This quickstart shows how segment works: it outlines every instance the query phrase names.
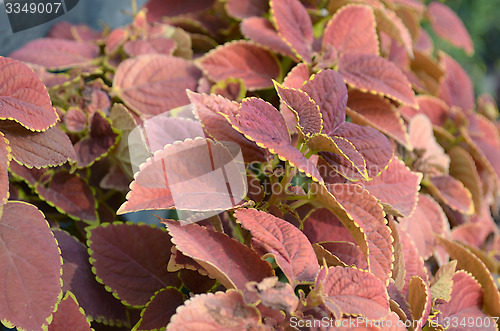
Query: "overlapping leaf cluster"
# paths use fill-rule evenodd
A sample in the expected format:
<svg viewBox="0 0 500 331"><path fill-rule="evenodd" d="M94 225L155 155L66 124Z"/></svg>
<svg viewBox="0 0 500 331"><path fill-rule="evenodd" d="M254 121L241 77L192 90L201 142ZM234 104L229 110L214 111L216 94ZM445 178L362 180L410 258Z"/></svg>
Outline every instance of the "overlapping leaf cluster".
<svg viewBox="0 0 500 331"><path fill-rule="evenodd" d="M99 329L108 324L122 329L215 330L292 330L292 320L310 330L319 330L312 321L332 320L329 330L358 315L368 321L390 321L394 329L443 329L448 321L459 321L455 329L498 328L492 317L500 316L500 297L498 289L500 234L491 213L497 211L500 173L500 146L496 103L486 95L475 97L469 77L456 61L436 48L421 23L428 20L437 35L471 54L475 49L461 20L443 3L433 2L427 6L417 0L346 0L318 1L276 0L178 1L150 0L127 27L97 32L83 25L57 24L46 38L35 40L0 61L1 202L0 235L0 318L3 324L21 329ZM161 220L167 229L125 222L121 214L145 210L176 209L175 196L164 178L169 164L179 179L190 176L204 155L179 153L205 145L211 152L210 163L226 162L235 144L242 150L249 193L229 210L214 191L212 182L196 182L198 193L185 208L193 212L217 211L211 217L196 224L181 225L180 219ZM148 158L135 173L128 136L136 126L147 132ZM193 108L170 111L190 103Z"/></svg>

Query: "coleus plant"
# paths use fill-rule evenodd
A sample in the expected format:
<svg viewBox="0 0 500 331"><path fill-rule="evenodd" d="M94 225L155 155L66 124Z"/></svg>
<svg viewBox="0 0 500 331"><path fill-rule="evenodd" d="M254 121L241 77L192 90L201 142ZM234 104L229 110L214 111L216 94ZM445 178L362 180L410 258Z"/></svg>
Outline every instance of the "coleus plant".
<svg viewBox="0 0 500 331"><path fill-rule="evenodd" d="M27 330L90 329L176 330L409 329L497 329L500 303L498 276L500 269L500 235L491 213L496 211L500 169L500 149L496 103L488 96L475 97L470 79L457 62L436 48L421 23L428 20L436 35L472 54L474 46L461 20L441 2L426 4L416 0L364 0L318 1L279 0L176 1L150 0L127 27L97 32L83 25L57 24L45 38L32 41L0 61L1 198L0 239L0 319L3 325ZM122 214L144 210L180 209L159 226L127 222ZM204 176L207 169L224 171L220 182ZM235 180L246 183L244 196L230 190ZM241 151L243 169L226 167ZM180 208L204 219L192 225ZM230 207L220 193L219 188L229 189ZM129 138L139 131L148 146ZM132 154L143 153L141 166ZM179 209L179 189L184 202Z"/></svg>

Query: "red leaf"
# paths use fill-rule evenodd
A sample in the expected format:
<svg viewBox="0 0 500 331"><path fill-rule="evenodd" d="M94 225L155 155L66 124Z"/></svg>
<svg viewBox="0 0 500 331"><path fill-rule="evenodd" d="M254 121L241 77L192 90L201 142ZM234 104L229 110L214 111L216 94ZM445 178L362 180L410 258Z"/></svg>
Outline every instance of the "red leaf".
<svg viewBox="0 0 500 331"><path fill-rule="evenodd" d="M140 114L157 115L168 111L172 109L190 103L184 90L188 89L195 90L201 74L192 62L176 57L158 54L147 54L121 62L117 69L113 82L113 89L115 94L124 100L125 104Z"/></svg>
<svg viewBox="0 0 500 331"><path fill-rule="evenodd" d="M300 131L307 135L318 133L322 130L322 121L320 109L314 100L309 97L305 92L297 89L285 87L276 82L274 82L276 90L281 101L293 112L297 119Z"/></svg>
<svg viewBox="0 0 500 331"><path fill-rule="evenodd" d="M182 227L179 222L166 220L165 223L175 245L183 254L192 258L202 266L207 271L209 276L216 279L224 286L228 289L238 288L245 292L245 283L252 281L261 282L265 277L273 276L274 272L269 263L260 259L260 258L254 250L228 237L227 235L209 230L196 224L189 224Z"/></svg>
<svg viewBox="0 0 500 331"><path fill-rule="evenodd" d="M404 74L396 65L382 57L364 54L348 54L340 57L339 62L339 72L347 83L354 88L371 92L384 96L404 104L416 105L415 96L410 84L408 80Z"/></svg>
<svg viewBox="0 0 500 331"><path fill-rule="evenodd" d="M346 110L348 116L350 116L353 123L360 125L368 125L378 130L399 142L400 143L408 147L410 146L409 137L407 133L407 129L399 113L399 109L397 109L392 105L390 101L380 96L362 92L357 90L353 90L349 92L348 107Z"/></svg>
<svg viewBox="0 0 500 331"><path fill-rule="evenodd" d="M62 278L63 282L63 291L70 291L74 294L80 305L85 311L86 315L98 322L119 325L128 323L128 316L125 308L110 292L106 291L104 286L96 281L95 276L92 272L87 251L87 247L65 231L57 229L53 229L53 233L58 242L63 260L63 274Z"/></svg>
<svg viewBox="0 0 500 331"><path fill-rule="evenodd" d="M419 185L422 178L422 174L413 172L407 167L403 161L394 156L387 168L378 176L369 181L363 183L366 189L373 195L380 200L383 205L386 212L398 216L408 217L412 214L416 207L418 198Z"/></svg>
<svg viewBox="0 0 500 331"><path fill-rule="evenodd" d="M325 208L318 208L305 220L303 232L308 238L311 243L342 241L349 241L354 243L355 241L348 229L344 226L332 212Z"/></svg>
<svg viewBox="0 0 500 331"><path fill-rule="evenodd" d="M434 1L429 4L427 12L433 29L438 36L448 41L454 46L462 48L471 56L474 52L474 46L470 36L466 28L461 20L454 11L444 4L439 2Z"/></svg>
<svg viewBox="0 0 500 331"><path fill-rule="evenodd" d="M25 62L41 65L49 69L60 70L88 65L99 55L98 47L94 44L86 42L79 42L70 40L46 38L40 38L29 42L21 48L10 54L9 57Z"/></svg>
<svg viewBox="0 0 500 331"><path fill-rule="evenodd" d="M278 61L274 55L266 49L247 41L240 40L231 42L224 44L209 52L199 59L199 63L208 77L214 81L224 80L231 77L242 79L245 85L248 90L256 90L266 88L272 86L272 79L278 79L281 69Z"/></svg>
<svg viewBox="0 0 500 331"><path fill-rule="evenodd" d="M472 83L468 75L458 62L445 53L441 52L440 54L441 66L444 67L445 73L444 77L440 82L438 96L450 106L457 106L466 111L474 109L475 104L474 91Z"/></svg>
<svg viewBox="0 0 500 331"><path fill-rule="evenodd" d="M301 89L304 83L304 82L308 81L310 76L309 71L308 65L304 63L299 63L293 68L289 71L283 82L283 86L291 88ZM288 130L291 135L297 133L297 122L296 118L294 114L288 107L281 103L280 106L280 110L286 122Z"/></svg>
<svg viewBox="0 0 500 331"><path fill-rule="evenodd" d="M463 214L470 215L474 212L474 205L470 191L458 180L448 175L443 175L439 176L432 176L429 178L431 183L429 187L430 192L434 194L453 210L456 210Z"/></svg>
<svg viewBox="0 0 500 331"><path fill-rule="evenodd" d="M89 222L93 222L97 221L97 216L96 211L97 203L94 196L94 192L85 180L76 174L71 174L64 170L60 170L53 175L47 187L43 186L40 182L36 184L36 190L40 197L52 206L56 207L60 213L66 214L75 219L80 219Z"/></svg>
<svg viewBox="0 0 500 331"><path fill-rule="evenodd" d="M171 255L169 242L170 238L166 231L145 225L104 223L100 226L88 228L88 235L90 258L97 279L104 284L120 299L125 303L134 306L144 306L157 291L168 286L179 287L180 283L176 273L169 273L166 268Z"/></svg>
<svg viewBox="0 0 500 331"><path fill-rule="evenodd" d="M124 51L131 57L136 57L140 55L149 54L157 54L172 55L176 47L176 43L174 40L166 38L155 38L146 40L138 39L131 41L126 42L123 47Z"/></svg>
<svg viewBox="0 0 500 331"><path fill-rule="evenodd" d="M268 1L264 0L228 0L225 7L228 14L236 18L244 19L245 18L249 18L255 16L261 16L269 11L269 6Z"/></svg>
<svg viewBox="0 0 500 331"><path fill-rule="evenodd" d="M390 313L387 291L383 283L372 274L366 271L353 268L335 267L331 267L327 269L322 268L316 280L316 288L320 288L324 303L336 319L340 319L343 314L352 315L361 315L366 317L371 320L381 319Z"/></svg>
<svg viewBox="0 0 500 331"><path fill-rule="evenodd" d="M192 222L191 216L199 220L209 216L199 218L199 214L188 212L207 212L213 215L239 205L246 193L246 178L243 165L239 163L238 155L233 155L223 144L199 138L194 140L189 139L183 142L165 146L163 150L157 152L142 165L134 180L130 186L131 190L127 196L127 201L120 208L117 213L119 214L142 210L173 209L188 211L180 216L183 221Z"/></svg>
<svg viewBox="0 0 500 331"><path fill-rule="evenodd" d="M5 119L14 120L26 128L35 131L45 131L50 127L54 126L59 118L55 110L52 106L50 98L44 85L33 71L24 64L9 58L0 57L0 119Z"/></svg>
<svg viewBox="0 0 500 331"><path fill-rule="evenodd" d="M239 291L229 290L231 291L196 295L185 302L184 306L180 307L177 312L172 318L170 323L167 328L170 330L204 330L208 331L223 330L259 330L262 328L259 310L252 306L247 305Z"/></svg>
<svg viewBox="0 0 500 331"><path fill-rule="evenodd" d="M412 239L419 254L424 260L428 259L432 254L436 246L435 236L431 234L445 235L449 230L449 226L447 218L438 203L428 196L423 194L419 194L417 206L414 213L411 216L399 219L399 229L403 229Z"/></svg>
<svg viewBox="0 0 500 331"><path fill-rule="evenodd" d="M170 288L162 289L155 293L144 309L141 313L141 318L138 323L134 326L134 330L151 330L164 328L170 321L171 317L175 314L177 307L182 305L184 301L183 294L176 289L169 287Z"/></svg>
<svg viewBox="0 0 500 331"><path fill-rule="evenodd" d="M4 136L0 131L0 206L6 203L9 197L9 179L8 172L9 168L12 158L10 154L10 149L8 140L4 138Z"/></svg>
<svg viewBox="0 0 500 331"><path fill-rule="evenodd" d="M296 167L299 171L303 172L317 182L323 181L315 165L304 156L301 152L291 145L290 137L284 119L277 109L270 104L258 98L247 98L242 101L238 114L235 116L227 116L228 120L234 128L243 134L248 138L256 142L258 146L268 149L272 154L277 154L280 159L289 161L291 165Z"/></svg>
<svg viewBox="0 0 500 331"><path fill-rule="evenodd" d="M434 318L436 323L445 326L446 321L459 321L466 320L481 321L481 325L473 323L466 324L466 327L459 327L455 330L496 330L495 321L481 310L483 299L483 290L473 276L461 270L456 272L452 279L453 283L451 297L450 301L436 305L436 309L440 313Z"/></svg>
<svg viewBox="0 0 500 331"><path fill-rule="evenodd" d="M61 288L61 269L62 261L56 241L42 213L35 206L22 202L9 202L3 206L3 211L0 221L0 272L2 279L0 283L0 309L2 316L2 323L9 328L16 327L27 330L37 330L47 326L48 322L62 295Z"/></svg>
<svg viewBox="0 0 500 331"><path fill-rule="evenodd" d="M18 162L29 168L34 167L39 168L43 167L60 165L64 163L69 159L76 159L76 154L69 138L62 130L57 127L53 127L43 132L31 132L19 126L6 126L0 124L1 130L7 139L12 150L12 157Z"/></svg>
<svg viewBox="0 0 500 331"><path fill-rule="evenodd" d="M273 255L278 265L290 282L293 287L301 283L306 283L313 282L319 270L319 264L312 262L317 258L308 239L300 230L290 223L276 217L265 212L252 209L240 209L235 212L235 216L238 222L245 228L251 232L254 242L263 250L267 253Z"/></svg>
<svg viewBox="0 0 500 331"><path fill-rule="evenodd" d="M301 89L314 100L320 109L323 120L323 133L330 134L340 125L345 121L345 111L347 103L347 89L342 77L339 73L333 70L326 69L310 77L310 79Z"/></svg>
<svg viewBox="0 0 500 331"><path fill-rule="evenodd" d="M110 149L116 144L119 136L118 131L113 130L109 121L98 112L93 114L90 126L90 131L89 136L76 143L74 147L77 154L78 166L81 167L87 167L107 154Z"/></svg>
<svg viewBox="0 0 500 331"><path fill-rule="evenodd" d="M142 7L147 10L147 21L150 22L161 21L162 17L167 16L171 17L185 14L194 13L206 10L210 8L215 2L215 0L197 1L199 0L187 0L182 3L174 0L150 0Z"/></svg>
<svg viewBox="0 0 500 331"><path fill-rule="evenodd" d="M249 140L242 134L233 129L231 125L223 115L230 115L238 113L238 104L219 96L215 95L197 94L188 90L188 95L191 102L194 106L196 113L202 124L205 131L214 139L221 142L233 142L240 146L246 163L250 163L255 161L260 162L266 162L269 157L269 153L265 150L261 148L254 142Z"/></svg>
<svg viewBox="0 0 500 331"><path fill-rule="evenodd" d="M59 303L56 311L53 316L53 319L51 323L48 328L49 331L56 331L60 330L69 329L77 331L88 331L92 330L89 322L86 318L85 313L80 307L74 295L70 292L66 292L65 296Z"/></svg>
<svg viewBox="0 0 500 331"><path fill-rule="evenodd" d="M304 6L297 0L270 0L271 13L278 32L285 42L289 45L299 58L304 60L306 63L310 63L312 56L312 44L314 40L313 28L310 16Z"/></svg>
<svg viewBox="0 0 500 331"><path fill-rule="evenodd" d="M321 242L320 244L324 249L328 251L335 256L347 266L354 266L360 269L368 269L368 265L366 259L363 254L361 250L355 243L344 241L338 241L334 242Z"/></svg>
<svg viewBox="0 0 500 331"><path fill-rule="evenodd" d="M243 35L256 43L269 48L285 56L294 58L295 56L289 45L281 38L271 23L266 19L262 17L252 17L244 19L241 23L240 28Z"/></svg>
<svg viewBox="0 0 500 331"><path fill-rule="evenodd" d="M351 4L342 7L337 11L327 25L324 32L323 39L323 51L327 44L334 46L339 55L351 53L379 55L379 46L376 28L375 16L371 7L363 5Z"/></svg>

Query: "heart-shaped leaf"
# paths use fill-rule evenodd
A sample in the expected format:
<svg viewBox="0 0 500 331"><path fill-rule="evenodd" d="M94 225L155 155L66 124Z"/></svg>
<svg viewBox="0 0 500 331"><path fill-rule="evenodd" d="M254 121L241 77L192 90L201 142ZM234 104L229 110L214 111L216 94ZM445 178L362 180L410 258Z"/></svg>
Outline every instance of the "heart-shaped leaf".
<svg viewBox="0 0 500 331"><path fill-rule="evenodd" d="M160 329L164 327L169 323L171 318L175 313L177 308L182 305L184 301L183 294L175 288L170 287L156 292L141 313L141 318L138 323L134 326L133 330L147 330Z"/></svg>
<svg viewBox="0 0 500 331"><path fill-rule="evenodd" d="M113 92L118 96L131 108L139 114L156 115L166 112L172 109L190 103L184 90L188 89L195 90L197 86L198 79L201 77L201 73L192 62L176 57L158 54L146 54L121 62L117 69L116 73L113 80Z"/></svg>
<svg viewBox="0 0 500 331"><path fill-rule="evenodd" d="M312 53L312 44L314 40L313 27L310 16L304 6L297 0L270 0L271 14L278 32L283 39L292 49L297 55L301 59L307 63L311 63Z"/></svg>
<svg viewBox="0 0 500 331"><path fill-rule="evenodd" d="M319 265L313 262L315 259L315 254L310 242L304 234L297 228L291 224L270 214L253 209L240 209L235 212L236 219L240 224L251 232L254 242L265 252L273 255L277 263L293 286L303 283L313 282L319 270Z"/></svg>
<svg viewBox="0 0 500 331"><path fill-rule="evenodd" d="M238 78L243 80L247 89L251 91L266 88L272 86L272 79L276 79L280 76L281 69L278 61L274 55L266 49L250 42L241 40L243 41L235 41L224 44L209 52L199 59L199 63L208 77L215 82L229 78Z"/></svg>
<svg viewBox="0 0 500 331"><path fill-rule="evenodd" d="M324 32L322 42L324 51L326 45L332 45L339 54L344 54L353 53L379 55L379 46L376 28L375 16L372 8L364 5L348 4L337 11L327 25Z"/></svg>
<svg viewBox="0 0 500 331"><path fill-rule="evenodd" d="M112 224L108 222L101 225L87 228L90 259L98 281L106 285L109 290L124 303L137 307L146 305L157 291L168 286L179 287L180 281L175 273L169 273L166 268L170 257L170 237L166 231L145 225L126 224L120 223Z"/></svg>
<svg viewBox="0 0 500 331"><path fill-rule="evenodd" d="M85 311L86 315L90 317L97 322L116 325L128 325L128 318L125 307L110 292L106 291L104 285L98 283L91 269L87 247L75 238L65 231L57 229L52 229L54 236L57 239L63 260L63 291L70 291L74 294L80 305Z"/></svg>
<svg viewBox="0 0 500 331"><path fill-rule="evenodd" d="M196 224L189 224L182 227L179 222L166 220L165 223L174 243L176 248L186 255L192 258L202 266L207 271L209 276L216 279L224 286L228 289L232 289L236 288L245 291L245 283L252 281L261 282L265 277L273 276L274 272L268 262L261 260L254 250L230 238L224 234L209 230ZM248 264L253 267L247 268Z"/></svg>
<svg viewBox="0 0 500 331"><path fill-rule="evenodd" d="M252 306L247 305L240 291L230 290L226 292L220 292L205 294L200 294L193 297L186 301L184 305L180 307L172 318L170 323L166 329L173 330L183 329L190 330L222 330L226 329L243 330L257 330L262 327L260 314L258 309Z"/></svg>
<svg viewBox="0 0 500 331"><path fill-rule="evenodd" d="M413 172L407 167L404 162L396 157L393 157L387 168L378 176L369 181L363 183L366 189L373 195L380 200L383 205L386 212L394 215L407 217L412 214L416 207L422 174Z"/></svg>
<svg viewBox="0 0 500 331"><path fill-rule="evenodd" d="M472 40L466 28L461 20L454 11L444 4L433 0L428 6L427 13L433 29L438 36L448 41L454 46L462 48L470 55L474 53L474 48Z"/></svg>
<svg viewBox="0 0 500 331"><path fill-rule="evenodd" d="M319 288L324 303L336 319L340 319L343 314L352 315L361 315L371 320L381 319L390 313L387 291L383 283L372 274L366 271L354 268L334 267L320 269L316 282L316 288Z"/></svg>
<svg viewBox="0 0 500 331"><path fill-rule="evenodd" d="M5 119L14 120L26 128L35 131L44 131L53 126L59 118L55 110L52 106L50 98L44 85L33 71L28 67L22 63L9 58L0 57L0 119Z"/></svg>
<svg viewBox="0 0 500 331"><path fill-rule="evenodd" d="M347 54L340 57L338 65L340 73L348 85L358 89L372 92L389 98L404 104L412 105L416 106L415 95L408 80L401 70L393 63L379 56L364 54Z"/></svg>
<svg viewBox="0 0 500 331"><path fill-rule="evenodd" d="M5 326L11 328L15 326L21 329L32 330L46 328L57 305L62 296L61 287L61 269L62 261L56 241L42 213L35 206L22 202L10 202L4 205L0 222L0 271L2 278L0 285L0 318ZM39 289L43 284L43 291Z"/></svg>
<svg viewBox="0 0 500 331"><path fill-rule="evenodd" d="M60 170L53 175L47 187L41 183L36 183L36 190L40 197L49 204L57 208L59 212L66 214L75 219L90 222L97 222L97 215L96 211L97 203L95 199L94 192L87 182L78 175L74 173L72 174L64 170Z"/></svg>
<svg viewBox="0 0 500 331"><path fill-rule="evenodd" d="M88 331L92 330L90 326L90 322L86 319L85 313L83 309L79 307L78 301L72 293L68 291L58 305L57 310L53 315L53 319L51 323L48 328L49 331L54 331L61 330L66 328L70 328L73 330L84 331Z"/></svg>
<svg viewBox="0 0 500 331"><path fill-rule="evenodd" d="M21 61L40 65L49 69L60 70L76 67L84 66L89 64L98 57L99 53L97 45L87 42L79 42L71 40L48 38L40 38L29 42L21 48L10 54L9 57Z"/></svg>

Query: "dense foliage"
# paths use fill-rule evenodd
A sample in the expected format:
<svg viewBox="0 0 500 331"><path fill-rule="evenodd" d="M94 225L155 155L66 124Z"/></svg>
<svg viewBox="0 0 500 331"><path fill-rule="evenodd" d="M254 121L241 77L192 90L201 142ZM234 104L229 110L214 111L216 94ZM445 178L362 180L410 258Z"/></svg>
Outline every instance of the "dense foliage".
<svg viewBox="0 0 500 331"><path fill-rule="evenodd" d="M83 25L57 24L46 38L35 40L0 60L0 197L0 319L4 325L22 330L98 330L106 328L142 330L255 330L412 329L497 330L499 311L500 234L491 214L497 211L500 173L500 148L496 103L486 94L476 98L469 76L454 59L435 47L421 24L429 24L437 35L470 54L475 51L469 34L455 13L438 1L425 5L417 0L230 0L182 1L150 0L127 27L97 32ZM126 222L125 213L176 209L158 226Z"/></svg>

